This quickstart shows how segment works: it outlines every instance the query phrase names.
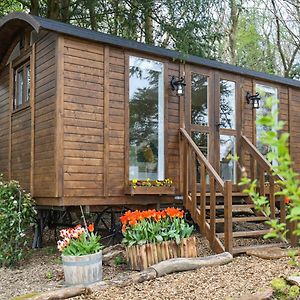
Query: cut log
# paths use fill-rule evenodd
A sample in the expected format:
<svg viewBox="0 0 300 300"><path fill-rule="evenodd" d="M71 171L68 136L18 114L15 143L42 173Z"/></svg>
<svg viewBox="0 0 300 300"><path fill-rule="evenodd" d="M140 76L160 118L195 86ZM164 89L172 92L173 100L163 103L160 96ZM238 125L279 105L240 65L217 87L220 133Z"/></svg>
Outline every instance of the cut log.
<svg viewBox="0 0 300 300"><path fill-rule="evenodd" d="M233 256L227 252L202 258L176 258L163 261L157 264L150 267L154 269L157 273L157 277L159 277L175 272L185 271L197 269L201 267L208 266L223 265L228 263L233 260Z"/></svg>
<svg viewBox="0 0 300 300"><path fill-rule="evenodd" d="M125 286L134 283L140 283L160 277L170 273L183 271L194 270L203 267L208 266L223 265L228 263L233 260L232 254L225 252L224 253L210 256L202 258L175 258L163 261L150 267L143 271L138 273L114 279L110 281L111 284L115 284L121 286Z"/></svg>
<svg viewBox="0 0 300 300"><path fill-rule="evenodd" d="M83 286L76 286L72 287L64 288L47 292L41 294L31 299L38 300L53 300L66 299L77 296L82 295L87 295L92 293L91 289Z"/></svg>
<svg viewBox="0 0 300 300"><path fill-rule="evenodd" d="M296 285L300 287L300 276L290 276L289 278L288 276L286 280L290 283L294 285Z"/></svg>

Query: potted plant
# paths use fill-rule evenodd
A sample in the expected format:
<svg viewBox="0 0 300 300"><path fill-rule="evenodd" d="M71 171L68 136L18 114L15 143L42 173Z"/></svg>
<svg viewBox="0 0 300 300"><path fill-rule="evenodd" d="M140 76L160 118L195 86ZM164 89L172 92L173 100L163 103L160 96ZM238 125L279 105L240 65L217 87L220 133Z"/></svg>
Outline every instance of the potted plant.
<svg viewBox="0 0 300 300"><path fill-rule="evenodd" d="M57 244L58 249L62 252L62 258L65 280L66 285L74 285L81 284L88 285L98 281L102 280L102 246L100 242L100 236L94 233L94 224L90 224L84 227L78 224L75 228L64 229L60 231L60 236L64 239L58 241Z"/></svg>
<svg viewBox="0 0 300 300"><path fill-rule="evenodd" d="M173 182L171 179L167 178L163 180L150 180L150 178L145 179L147 180L142 180L134 179L129 182L129 185L126 191L127 194L135 195L136 194L148 194L165 195L174 195L175 193L175 187L173 186Z"/></svg>
<svg viewBox="0 0 300 300"><path fill-rule="evenodd" d="M130 268L136 270L143 270L152 265L167 259L179 257L197 257L196 242L195 237L191 237L193 229L184 219L184 211L173 207L162 210L154 210L156 209L141 211L128 211L120 217L122 224L122 232L124 237L123 242L126 246L127 259L129 263Z"/></svg>

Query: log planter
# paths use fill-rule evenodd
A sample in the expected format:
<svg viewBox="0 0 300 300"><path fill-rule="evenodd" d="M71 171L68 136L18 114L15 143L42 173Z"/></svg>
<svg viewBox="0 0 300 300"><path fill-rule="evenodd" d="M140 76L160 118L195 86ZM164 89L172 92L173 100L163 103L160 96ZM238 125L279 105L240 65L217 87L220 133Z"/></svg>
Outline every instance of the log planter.
<svg viewBox="0 0 300 300"><path fill-rule="evenodd" d="M161 243L140 245L131 246L126 248L127 259L130 269L139 271L144 270L151 266L160 262L166 260L179 257L192 258L197 257L196 238L194 237L190 237L182 240L178 246L175 241L166 241Z"/></svg>
<svg viewBox="0 0 300 300"><path fill-rule="evenodd" d="M144 186L137 186L134 188L131 186L130 186L126 188L125 192L126 194L135 195L174 195L175 193L175 187L161 186L160 187L156 186L150 186L152 187Z"/></svg>
<svg viewBox="0 0 300 300"><path fill-rule="evenodd" d="M62 259L65 279L65 283L67 286L80 285L84 285L86 286L91 284L102 280L102 251L94 254L90 254L81 256L68 256L62 255Z"/></svg>

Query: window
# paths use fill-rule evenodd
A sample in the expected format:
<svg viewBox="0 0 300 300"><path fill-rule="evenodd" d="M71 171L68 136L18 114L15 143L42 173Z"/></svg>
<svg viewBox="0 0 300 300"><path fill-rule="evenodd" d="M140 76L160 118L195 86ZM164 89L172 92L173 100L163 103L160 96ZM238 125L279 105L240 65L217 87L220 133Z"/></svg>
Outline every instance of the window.
<svg viewBox="0 0 300 300"><path fill-rule="evenodd" d="M129 57L129 64L129 127L130 125L129 134L130 153L129 162L129 179L137 179L144 180L148 178L152 180L158 179L163 181L164 177L164 86L163 63L147 59L135 57Z"/></svg>
<svg viewBox="0 0 300 300"><path fill-rule="evenodd" d="M29 61L21 66L15 69L14 76L14 105L13 105L15 110L25 106L30 102L30 66Z"/></svg>
<svg viewBox="0 0 300 300"><path fill-rule="evenodd" d="M256 84L256 91L258 91L261 97L260 105L259 109L256 110L256 120L260 119L262 117L271 114L269 113L274 113L278 108L278 104L274 101L272 108L272 109L267 108L266 106L266 102L268 98L273 98L271 99L276 100L277 100L277 90L276 88L260 84ZM265 156L272 150L272 147L264 145L261 140L262 134L262 132L267 131L274 131L274 128L269 127L271 126L261 125L256 123L256 145L260 152ZM278 119L275 121L278 122Z"/></svg>

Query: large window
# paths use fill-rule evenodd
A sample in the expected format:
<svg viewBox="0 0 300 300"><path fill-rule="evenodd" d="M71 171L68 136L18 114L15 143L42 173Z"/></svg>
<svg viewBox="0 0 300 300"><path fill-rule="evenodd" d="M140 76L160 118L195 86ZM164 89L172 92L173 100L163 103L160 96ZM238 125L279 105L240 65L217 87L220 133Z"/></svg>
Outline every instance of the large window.
<svg viewBox="0 0 300 300"><path fill-rule="evenodd" d="M258 84L256 86L256 91L258 91L261 97L260 105L259 109L256 110L256 120L260 119L262 117L271 114L269 113L273 113L278 110L278 106L275 100L277 100L277 89L269 86ZM273 149L271 147L266 145L261 142L262 133L265 131L271 131L275 129L270 127L271 126L261 125L256 123L256 145L260 152L264 155L265 155ZM268 98L272 98L273 100L273 104L272 109L266 107L266 102Z"/></svg>
<svg viewBox="0 0 300 300"><path fill-rule="evenodd" d="M14 109L18 109L25 106L29 103L30 99L30 66L29 61L21 66L15 69L14 74Z"/></svg>
<svg viewBox="0 0 300 300"><path fill-rule="evenodd" d="M164 179L164 84L163 63L147 59L135 57L129 57L130 76L129 81L129 114L130 120L129 140L130 146L129 169L129 179L137 179L144 180L148 178L152 180L158 179L160 180Z"/></svg>

